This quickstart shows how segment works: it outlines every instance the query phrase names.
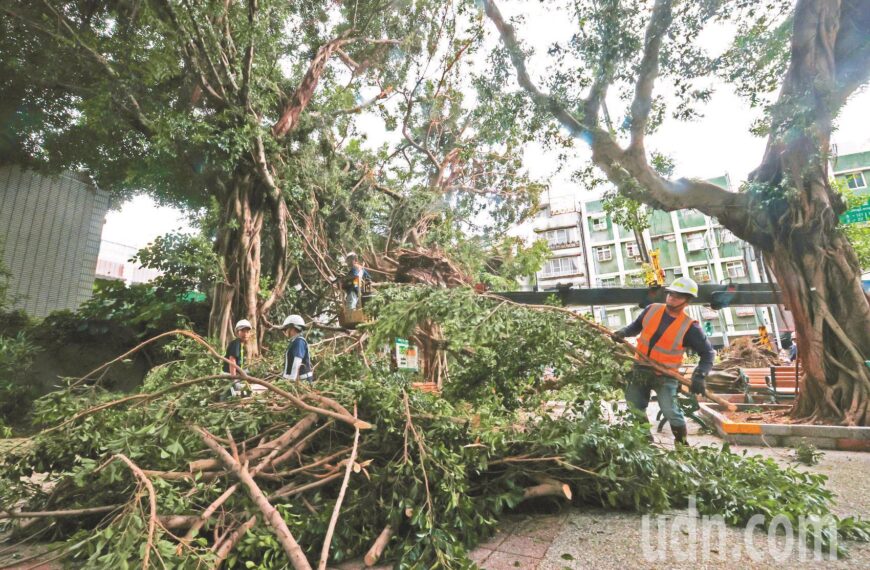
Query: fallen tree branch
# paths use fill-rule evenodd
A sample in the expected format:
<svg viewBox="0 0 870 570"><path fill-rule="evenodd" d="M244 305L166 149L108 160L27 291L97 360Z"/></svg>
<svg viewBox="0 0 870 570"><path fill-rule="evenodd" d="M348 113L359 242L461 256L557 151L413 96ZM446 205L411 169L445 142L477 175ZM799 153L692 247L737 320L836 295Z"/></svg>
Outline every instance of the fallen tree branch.
<svg viewBox="0 0 870 570"><path fill-rule="evenodd" d="M321 487L338 478L343 474L339 472L330 475L322 479L306 484L300 486L296 486L293 484L288 485L279 489L268 498L272 499L289 497L315 488Z"/></svg>
<svg viewBox="0 0 870 570"><path fill-rule="evenodd" d="M318 566L318 570L326 570L326 565L328 560L329 548L338 518L343 500L355 462L357 454L360 433L359 428L355 429L354 440L351 455L347 461L344 477L327 530L321 552L321 556ZM356 417L356 406L354 406L354 414Z"/></svg>
<svg viewBox="0 0 870 570"><path fill-rule="evenodd" d="M600 333L605 335L628 351L634 359L644 365L654 369L657 374L669 377L688 387L691 387L691 381L685 378L680 374L659 364L645 355L635 347L624 341L619 341L614 338L614 332L565 308L546 305L521 304L491 293L482 293L486 297L507 303L514 306L527 308L531 310L559 312L565 314ZM736 411L736 405L707 389L704 396L731 411Z"/></svg>
<svg viewBox="0 0 870 570"><path fill-rule="evenodd" d="M129 458L122 454L115 454L112 458L120 460L126 464L146 488L148 492L150 508L147 541L144 547L143 562L143 570L149 570L150 555L153 545L154 535L158 521L156 495L153 485L150 480L137 465L132 462Z"/></svg>
<svg viewBox="0 0 870 570"><path fill-rule="evenodd" d="M123 507L123 504L110 505L77 509L60 510L50 511L35 511L31 512L15 511L6 511L0 512L0 520L5 519L53 518L75 517L111 512Z"/></svg>
<svg viewBox="0 0 870 570"><path fill-rule="evenodd" d="M245 522L237 527L233 532L217 545L213 549L216 555L216 559L212 568L217 570L225 560L229 554L247 532L256 525L258 518L255 514Z"/></svg>
<svg viewBox="0 0 870 570"><path fill-rule="evenodd" d="M536 478L539 482L539 484L525 489L523 495L522 501L535 498L550 496L565 498L570 501L572 498L572 493L569 485L553 479L544 477Z"/></svg>
<svg viewBox="0 0 870 570"><path fill-rule="evenodd" d="M384 528L364 557L365 566L372 566L379 560L383 553L383 552L394 532L391 526L388 523Z"/></svg>
<svg viewBox="0 0 870 570"><path fill-rule="evenodd" d="M287 526L281 515L265 496L246 467L240 464L204 429L195 427L206 445L219 457L224 464L239 480L245 487L251 500L255 503L262 513L266 522L273 530L295 570L312 570L306 558L304 553Z"/></svg>
<svg viewBox="0 0 870 570"><path fill-rule="evenodd" d="M293 426L277 438L256 447L248 452L242 457L240 462L252 462L266 456L270 456L274 457L316 423L318 416L312 413L307 415ZM190 472L203 471L213 471L221 467L222 462L214 459L195 460L189 463Z"/></svg>

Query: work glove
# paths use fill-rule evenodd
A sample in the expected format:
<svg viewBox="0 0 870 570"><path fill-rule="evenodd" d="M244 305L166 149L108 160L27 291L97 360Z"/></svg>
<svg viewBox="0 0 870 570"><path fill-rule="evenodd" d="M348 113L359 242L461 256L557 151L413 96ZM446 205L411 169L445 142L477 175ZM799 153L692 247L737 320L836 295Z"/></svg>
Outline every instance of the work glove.
<svg viewBox="0 0 870 570"><path fill-rule="evenodd" d="M690 390L692 394L701 395L705 394L705 379L703 374L697 372L692 375L691 381L691 386Z"/></svg>
<svg viewBox="0 0 870 570"><path fill-rule="evenodd" d="M617 341L623 341L626 337L626 336L623 330L617 330L612 334L612 338Z"/></svg>

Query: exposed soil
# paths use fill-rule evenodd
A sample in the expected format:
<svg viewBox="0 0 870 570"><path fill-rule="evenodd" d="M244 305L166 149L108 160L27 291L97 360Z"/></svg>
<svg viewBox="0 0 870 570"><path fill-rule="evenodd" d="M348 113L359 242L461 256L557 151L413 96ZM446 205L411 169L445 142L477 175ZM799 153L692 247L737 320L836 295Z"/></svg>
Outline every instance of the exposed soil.
<svg viewBox="0 0 870 570"><path fill-rule="evenodd" d="M794 422L789 415L790 409L777 409L775 410L744 410L731 412L727 411L720 412L724 415L731 421L741 423L790 424Z"/></svg>

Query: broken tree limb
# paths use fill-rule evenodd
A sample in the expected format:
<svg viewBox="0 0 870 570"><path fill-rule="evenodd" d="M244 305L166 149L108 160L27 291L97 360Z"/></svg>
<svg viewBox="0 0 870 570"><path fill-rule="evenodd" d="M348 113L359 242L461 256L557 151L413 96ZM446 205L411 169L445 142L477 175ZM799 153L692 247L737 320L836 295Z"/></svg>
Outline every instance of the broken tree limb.
<svg viewBox="0 0 870 570"><path fill-rule="evenodd" d="M229 554L247 532L256 525L258 518L256 514L239 526L213 549L216 555L216 559L212 568L217 570L225 560Z"/></svg>
<svg viewBox="0 0 870 570"><path fill-rule="evenodd" d="M196 537L200 530L211 517L235 492L239 488L239 483L235 483L224 491L216 500L212 502L200 516L197 521L192 524L185 535L181 540L177 551L180 553L182 547L187 545Z"/></svg>
<svg viewBox="0 0 870 570"><path fill-rule="evenodd" d="M288 485L279 489L268 498L272 499L289 497L315 488L321 487L338 478L343 474L339 472L330 475L322 479L306 484L300 486L296 486L293 484Z"/></svg>
<svg viewBox="0 0 870 570"><path fill-rule="evenodd" d="M195 429L200 435L206 445L221 459L224 464L239 480L245 487L251 500L255 503L262 513L266 522L273 530L295 570L311 570L311 567L302 550L290 531L278 510L267 499L247 469L241 465L204 429L197 427Z"/></svg>
<svg viewBox="0 0 870 570"><path fill-rule="evenodd" d="M349 482L350 476L355 464L358 448L360 432L358 428L355 429L354 440L350 457L347 461L344 477L333 511L327 530L324 541L318 566L318 570L326 570L326 566L328 559L330 545L338 518L345 493ZM355 417L357 412L355 404L354 411Z"/></svg>
<svg viewBox="0 0 870 570"><path fill-rule="evenodd" d="M191 527L200 517L193 515L158 515L158 521L161 526L166 529L186 529Z"/></svg>
<svg viewBox="0 0 870 570"><path fill-rule="evenodd" d="M111 512L123 507L123 504L112 505L75 509L48 511L35 511L31 512L13 511L6 511L0 512L0 520L5 519L53 518L76 517Z"/></svg>
<svg viewBox="0 0 870 570"><path fill-rule="evenodd" d="M247 452L241 459L242 462L247 461L252 462L265 456L272 455L274 456L281 452L284 448L292 443L308 430L316 423L318 416L312 413L307 415L279 437L254 448ZM190 472L203 471L213 471L219 469L223 463L214 459L195 460L189 463Z"/></svg>
<svg viewBox="0 0 870 570"><path fill-rule="evenodd" d="M619 345L627 349L633 358L642 364L653 368L658 374L672 378L687 387L691 387L691 381L685 378L677 372L662 366L645 355L635 347L625 341L614 338L614 332L588 319L565 308L545 305L521 304L491 293L484 293L485 296L502 302L496 309L507 303L516 306L521 306L533 310L559 312L565 314L587 326L605 335ZM735 404L706 389L704 396L730 411L735 411L737 408Z"/></svg>
<svg viewBox="0 0 870 570"><path fill-rule="evenodd" d="M322 403L329 401L330 410L313 406L291 393L275 386L270 382L248 375L242 368L239 375L214 375L171 386L163 391L152 394L139 394L87 410L44 432L47 433L75 421L80 418L124 402L142 400L147 401L165 393L197 382L220 378L224 378L232 380L239 379L262 386L268 390L287 399L298 408L332 418L349 424L360 429L371 429L372 425L365 421L353 418L341 405L324 396L308 394L309 397L315 396ZM70 389L83 382L91 376L134 353L147 345L167 336L183 336L191 339L206 348L208 352L224 364L234 364L219 353L204 339L192 331L180 329L176 329L156 336L142 343L124 354L94 370L72 385ZM336 407L345 411L335 411Z"/></svg>
<svg viewBox="0 0 870 570"><path fill-rule="evenodd" d="M153 546L154 536L158 520L156 494L153 485L148 477L142 471L139 467L123 454L116 454L112 458L120 460L126 464L134 474L147 489L149 496L149 504L150 508L148 530L147 541L144 548L143 561L143 570L149 570L150 553Z"/></svg>
<svg viewBox="0 0 870 570"><path fill-rule="evenodd" d="M394 532L391 526L388 523L384 528L364 557L365 565L370 567L377 563L381 556Z"/></svg>
<svg viewBox="0 0 870 570"><path fill-rule="evenodd" d="M534 498L550 496L560 497L570 500L572 499L572 493L569 485L553 479L544 477L536 478L539 484L525 489L522 500L526 500Z"/></svg>
<svg viewBox="0 0 870 570"><path fill-rule="evenodd" d="M332 424L334 420L330 420L310 433L300 440L296 442L288 449L271 460L268 466L264 466L264 469L268 468L273 470L279 465L285 462L294 456L299 456L307 447L313 438L323 430L329 428Z"/></svg>

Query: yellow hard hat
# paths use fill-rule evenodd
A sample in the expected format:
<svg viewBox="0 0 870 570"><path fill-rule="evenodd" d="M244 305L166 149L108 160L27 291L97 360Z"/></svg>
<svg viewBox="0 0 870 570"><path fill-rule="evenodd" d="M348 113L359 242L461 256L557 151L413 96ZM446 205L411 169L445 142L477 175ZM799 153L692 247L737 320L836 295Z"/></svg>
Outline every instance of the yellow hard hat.
<svg viewBox="0 0 870 570"><path fill-rule="evenodd" d="M682 277L673 281L671 285L665 289L668 291L690 295L693 297L698 297L698 284L693 280L686 277Z"/></svg>

